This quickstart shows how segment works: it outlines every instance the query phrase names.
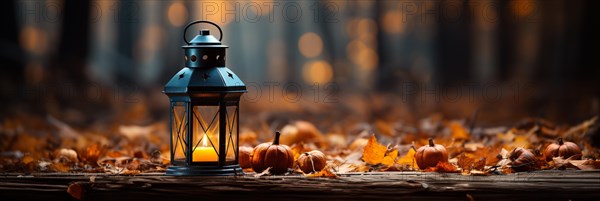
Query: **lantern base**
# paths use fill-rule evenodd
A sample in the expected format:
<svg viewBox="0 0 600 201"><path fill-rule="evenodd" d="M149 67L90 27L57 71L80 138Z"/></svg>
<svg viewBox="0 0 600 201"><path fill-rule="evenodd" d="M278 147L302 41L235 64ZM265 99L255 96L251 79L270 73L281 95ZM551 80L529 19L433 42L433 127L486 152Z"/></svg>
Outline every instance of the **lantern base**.
<svg viewBox="0 0 600 201"><path fill-rule="evenodd" d="M166 175L171 176L225 176L244 175L243 170L237 163L236 165L218 166L172 166L174 165L169 166L166 172Z"/></svg>

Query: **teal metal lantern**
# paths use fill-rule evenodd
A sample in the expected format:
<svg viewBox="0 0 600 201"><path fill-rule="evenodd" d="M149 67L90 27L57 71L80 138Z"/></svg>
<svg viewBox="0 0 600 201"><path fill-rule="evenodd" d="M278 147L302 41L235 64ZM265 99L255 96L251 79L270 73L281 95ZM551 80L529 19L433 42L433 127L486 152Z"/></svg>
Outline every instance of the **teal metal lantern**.
<svg viewBox="0 0 600 201"><path fill-rule="evenodd" d="M185 52L185 67L172 77L165 87L163 92L170 98L170 146L171 164L167 170L166 175L204 175L208 176L221 175L243 175L242 168L238 165L239 123L239 104L241 95L247 91L246 87L240 78L230 69L225 66L226 46L221 43L222 31L220 27L214 23L207 21L195 21L185 26L183 38L187 45L182 46ZM185 34L190 26L199 23L206 23L216 26L220 33L220 38L216 39L208 30L203 30L190 41L185 38Z"/></svg>

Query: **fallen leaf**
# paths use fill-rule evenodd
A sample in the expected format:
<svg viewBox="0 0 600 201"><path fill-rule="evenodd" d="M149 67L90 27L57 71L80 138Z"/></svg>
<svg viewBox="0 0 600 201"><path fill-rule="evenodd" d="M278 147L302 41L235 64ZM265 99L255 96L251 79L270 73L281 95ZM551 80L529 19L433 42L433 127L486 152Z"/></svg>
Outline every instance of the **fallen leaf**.
<svg viewBox="0 0 600 201"><path fill-rule="evenodd" d="M581 170L589 170L600 169L600 161L596 160L571 160L568 162Z"/></svg>
<svg viewBox="0 0 600 201"><path fill-rule="evenodd" d="M63 161L65 160L69 162L78 162L78 155L76 151L72 149L67 149L63 148L56 151L55 150L56 159Z"/></svg>
<svg viewBox="0 0 600 201"><path fill-rule="evenodd" d="M341 174L342 174L355 171L358 168L352 164L343 164L339 166L338 167L336 173Z"/></svg>
<svg viewBox="0 0 600 201"><path fill-rule="evenodd" d="M386 146L384 146L378 143L376 137L375 139L375 135L371 135L370 139L369 139L367 144L364 149L363 153L362 160L369 164L373 165L380 164L383 160L385 156L385 154L387 150Z"/></svg>
<svg viewBox="0 0 600 201"><path fill-rule="evenodd" d="M70 195L78 200L82 200L83 196L83 189L81 185L77 183L73 183L68 186L67 191Z"/></svg>
<svg viewBox="0 0 600 201"><path fill-rule="evenodd" d="M334 178L338 178L338 175L337 175L333 172L331 167L328 166L326 167L320 171L316 173L310 174L304 174L304 176L309 177L323 177Z"/></svg>
<svg viewBox="0 0 600 201"><path fill-rule="evenodd" d="M415 157L416 151L414 147L411 147L407 153L405 155L398 159L396 163L402 165L403 167L407 167L407 170L415 170L419 169L419 168L415 161Z"/></svg>
<svg viewBox="0 0 600 201"><path fill-rule="evenodd" d="M269 167L260 173L255 174L254 177L256 178L260 177L264 175L269 175L270 173L270 171L271 167Z"/></svg>
<svg viewBox="0 0 600 201"><path fill-rule="evenodd" d="M497 133L496 135L496 139L501 140L499 141L503 142L507 143L512 142L515 137L513 130L512 129L507 131L505 132L507 133Z"/></svg>
<svg viewBox="0 0 600 201"><path fill-rule="evenodd" d="M144 126L132 125L126 126L124 125L119 127L119 133L121 134L130 140L133 140L141 138L145 138L153 131L153 127L151 126Z"/></svg>
<svg viewBox="0 0 600 201"><path fill-rule="evenodd" d="M436 166L436 172L447 173L451 173L458 172L456 167L450 163L448 162L439 162Z"/></svg>
<svg viewBox="0 0 600 201"><path fill-rule="evenodd" d="M93 144L85 149L85 151L81 152L80 159L81 157L82 161L86 162L91 165L97 165L97 162L99 158L102 153L102 150L99 144Z"/></svg>
<svg viewBox="0 0 600 201"><path fill-rule="evenodd" d="M565 159L561 157L554 157L552 162L550 162L550 166L554 168L561 169L573 168L581 170L589 170L600 169L600 161L596 160L572 160L575 158L579 157L579 155L575 155Z"/></svg>
<svg viewBox="0 0 600 201"><path fill-rule="evenodd" d="M448 173L454 173L458 172L457 167L448 162L440 162L434 167L429 167L422 171L427 172L431 172Z"/></svg>
<svg viewBox="0 0 600 201"><path fill-rule="evenodd" d="M524 136L520 135L519 136L515 136L514 141L512 144L513 147L520 147L527 148L529 147L529 143L528 136Z"/></svg>
<svg viewBox="0 0 600 201"><path fill-rule="evenodd" d="M387 153L383 159L381 163L382 164L389 167L395 164L395 159L396 159L398 155L398 151L397 149L393 149L393 151Z"/></svg>
<svg viewBox="0 0 600 201"><path fill-rule="evenodd" d="M464 146L465 150L471 152L476 152L477 150L482 148L486 146L482 144L484 143L478 142L468 142L470 143L465 143Z"/></svg>
<svg viewBox="0 0 600 201"><path fill-rule="evenodd" d="M483 170L485 167L486 162L486 158L485 157L481 157L483 158L479 158L481 159L477 161L473 164L473 170L471 171L476 170Z"/></svg>
<svg viewBox="0 0 600 201"><path fill-rule="evenodd" d="M56 163L51 165L51 170L58 172L70 172L71 170L71 166L69 164L61 163Z"/></svg>
<svg viewBox="0 0 600 201"><path fill-rule="evenodd" d="M451 131L452 137L455 139L460 139L464 140L465 139L469 139L469 134L467 130L463 127L462 123L461 123L457 121L453 121L449 123L449 127Z"/></svg>
<svg viewBox="0 0 600 201"><path fill-rule="evenodd" d="M33 157L32 157L28 155L27 155L25 156L21 159L21 160L23 164L28 164L34 161Z"/></svg>
<svg viewBox="0 0 600 201"><path fill-rule="evenodd" d="M468 156L464 153L461 153L457 158L457 165L461 168L463 172L467 172L471 170L473 165L475 161L474 159Z"/></svg>
<svg viewBox="0 0 600 201"><path fill-rule="evenodd" d="M499 160L496 164L496 166L503 168L510 164L511 161L510 160L508 157L509 153L506 149L503 148L500 153L499 153L497 157Z"/></svg>
<svg viewBox="0 0 600 201"><path fill-rule="evenodd" d="M352 150L357 151L364 148L368 143L370 141L364 138L357 138L350 144L349 149Z"/></svg>

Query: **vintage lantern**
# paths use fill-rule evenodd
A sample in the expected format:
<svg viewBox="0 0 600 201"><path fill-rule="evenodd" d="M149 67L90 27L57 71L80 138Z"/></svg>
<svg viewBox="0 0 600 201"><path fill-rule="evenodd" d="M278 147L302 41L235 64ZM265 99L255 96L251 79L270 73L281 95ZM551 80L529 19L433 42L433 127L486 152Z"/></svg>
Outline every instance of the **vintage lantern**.
<svg viewBox="0 0 600 201"><path fill-rule="evenodd" d="M239 101L242 94L246 92L246 87L239 77L226 67L225 60L226 46L221 43L222 31L218 25L208 21L196 21L187 25L184 30L183 38L187 45L182 46L185 52L185 66L165 85L164 92L170 99L170 146L171 164L168 168L166 175L234 175L243 174L242 170L238 163ZM206 23L216 26L220 32L220 36L218 40L206 30L202 30L190 42L184 37L189 27L198 23Z"/></svg>

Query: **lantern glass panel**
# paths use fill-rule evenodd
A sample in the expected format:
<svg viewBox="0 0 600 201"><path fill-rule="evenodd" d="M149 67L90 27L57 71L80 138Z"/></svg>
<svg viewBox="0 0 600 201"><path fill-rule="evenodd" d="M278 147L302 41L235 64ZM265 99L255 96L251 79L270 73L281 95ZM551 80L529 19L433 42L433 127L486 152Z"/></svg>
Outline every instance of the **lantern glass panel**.
<svg viewBox="0 0 600 201"><path fill-rule="evenodd" d="M238 106L227 106L227 119L227 127L226 132L227 139L226 160L229 161L235 161L237 160L238 140L238 129L239 111Z"/></svg>
<svg viewBox="0 0 600 201"><path fill-rule="evenodd" d="M193 106L193 112L192 117L193 121L193 141L194 151L198 151L198 154L193 154L192 162L217 162L219 153L219 106ZM205 150L204 152L201 152L201 148Z"/></svg>
<svg viewBox="0 0 600 201"><path fill-rule="evenodd" d="M171 150L174 162L180 161L185 162L186 157L187 131L188 124L187 121L187 113L186 106L184 102L173 102L171 109L171 124L172 122L171 129L172 127L171 135L172 139L171 140L171 146L172 150Z"/></svg>

